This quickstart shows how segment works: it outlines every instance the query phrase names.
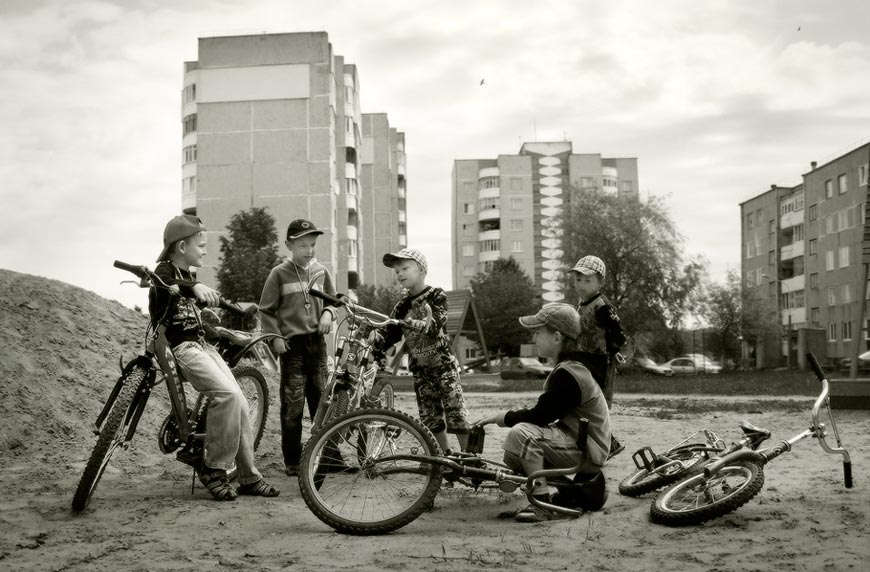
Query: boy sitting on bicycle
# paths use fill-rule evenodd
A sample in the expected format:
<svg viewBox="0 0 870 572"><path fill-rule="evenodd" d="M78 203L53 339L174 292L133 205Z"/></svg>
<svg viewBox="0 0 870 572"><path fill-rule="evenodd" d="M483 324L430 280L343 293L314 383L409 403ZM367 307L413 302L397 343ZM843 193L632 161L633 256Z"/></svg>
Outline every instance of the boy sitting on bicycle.
<svg viewBox="0 0 870 572"><path fill-rule="evenodd" d="M392 318L407 321L412 327L387 326L378 350L384 353L404 336L405 344L409 357L409 369L414 377L414 387L421 421L434 435L443 452L448 453L447 432L455 434L462 450L466 449L469 427L463 393L460 383L459 366L451 351L446 328L447 316L447 296L443 290L426 285L427 262L421 251L405 248L396 253L384 254L383 265L394 269L397 280L408 292L407 296L397 303L391 314Z"/></svg>
<svg viewBox="0 0 870 572"><path fill-rule="evenodd" d="M149 293L149 311L152 321L165 325L165 336L182 375L196 390L210 398L206 420L205 453L197 470L200 480L214 498L221 501L235 500L238 495L276 497L280 492L265 480L254 465L253 442L248 403L232 373L215 348L204 340L204 330L199 309L193 299L210 306L219 306L220 293L195 280L190 268L201 266L206 250L205 228L199 218L191 215L179 215L170 220L164 231L164 247L158 258L155 272L174 292L154 287ZM230 486L227 475L234 464L238 467L239 489Z"/></svg>
<svg viewBox="0 0 870 572"><path fill-rule="evenodd" d="M583 465L579 475L575 477L575 482L585 482L593 479L602 480L600 474L608 455L611 439L608 407L600 387L582 361L583 357L577 350L577 339L580 334L579 314L572 306L562 303L550 303L545 305L533 316L520 317L519 321L524 327L534 329L533 340L540 356L554 359L557 365L544 382L544 391L533 408L506 411L478 421L475 425L482 426L493 423L511 429L504 443L504 461L512 470L528 475L545 468L568 468L576 466L582 458ZM561 514L541 509L531 504L514 515L518 522L539 522L560 518ZM552 503L546 479L536 479L536 487L532 492L533 496L546 503ZM577 442L581 418L588 419L588 434L585 451L578 449Z"/></svg>

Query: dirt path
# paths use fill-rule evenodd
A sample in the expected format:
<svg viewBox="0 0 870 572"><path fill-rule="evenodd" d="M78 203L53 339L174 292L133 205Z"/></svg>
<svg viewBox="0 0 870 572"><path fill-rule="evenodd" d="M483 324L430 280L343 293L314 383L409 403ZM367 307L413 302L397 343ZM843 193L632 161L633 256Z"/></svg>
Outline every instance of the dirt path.
<svg viewBox="0 0 870 572"><path fill-rule="evenodd" d="M107 472L87 513L77 517L70 515L69 504L85 458L65 459L64 444L9 463L2 472L3 499L0 503L0 570L82 571L251 570L471 570L491 568L553 570L569 569L618 570L743 570L864 570L870 555L870 496L867 489L870 446L870 420L865 412L837 412L841 433L852 454L856 488L844 490L839 458L824 454L816 444L807 440L767 467L764 491L735 513L699 527L673 529L651 524L648 519L649 498L633 499L616 494L617 484L633 467L629 454L618 455L607 472L610 497L604 510L574 519L530 526L495 519L497 512L524 502L518 494L479 493L466 488L441 489L435 509L392 535L362 538L339 535L315 518L302 501L296 483L281 474L273 415L260 452L260 469L283 490L277 499L241 498L234 503L215 503L198 484L191 497L190 474L184 466L156 452L155 427L142 427L132 450L119 455ZM736 436L736 420L745 416L723 411L698 414L671 413L664 419L656 410L631 404L616 409L613 423L631 451L642 444L675 443L693 429L709 426L728 441ZM808 425L808 412L760 409L748 419L773 431L775 437L792 436ZM530 394L469 394L472 418L530 400ZM486 454L498 458L503 429L488 431ZM399 393L399 408L413 411L413 396Z"/></svg>

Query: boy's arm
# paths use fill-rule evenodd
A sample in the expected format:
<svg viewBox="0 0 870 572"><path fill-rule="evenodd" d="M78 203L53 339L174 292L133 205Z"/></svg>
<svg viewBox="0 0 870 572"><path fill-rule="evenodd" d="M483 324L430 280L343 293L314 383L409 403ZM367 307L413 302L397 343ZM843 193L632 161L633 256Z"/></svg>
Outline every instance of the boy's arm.
<svg viewBox="0 0 870 572"><path fill-rule="evenodd" d="M511 427L521 422L528 422L542 427L560 419L571 411L581 401L581 392L577 383L567 371L558 370L553 373L547 389L539 397L537 402L533 408L507 411L501 420L496 419L496 423L501 426Z"/></svg>
<svg viewBox="0 0 870 572"><path fill-rule="evenodd" d="M397 325L389 325L381 330L381 340L376 345L376 351L383 353L387 351L400 340L402 339L403 335L402 328ZM400 307L403 304L401 300L393 309L390 315L391 318L396 318Z"/></svg>
<svg viewBox="0 0 870 572"><path fill-rule="evenodd" d="M333 297L338 295L330 274L326 269L324 276L323 288L325 293ZM323 305L323 309L321 313L321 318L324 312L330 312L332 320L337 319L336 310L334 304L330 302L322 301Z"/></svg>
<svg viewBox="0 0 870 572"><path fill-rule="evenodd" d="M619 319L614 308L610 304L606 304L599 307L596 311L596 319L600 327L604 330L605 334L606 351L609 356L617 354L626 342L626 338Z"/></svg>
<svg viewBox="0 0 870 572"><path fill-rule="evenodd" d="M431 302L429 304L432 311L432 319L428 327L424 333L427 335L437 334L439 332L446 332L446 328L448 313L448 302L446 294L442 289L438 288L433 294Z"/></svg>
<svg viewBox="0 0 870 572"><path fill-rule="evenodd" d="M193 288L198 282L195 280L185 280L177 278L175 271L171 264L167 263L161 263L156 267L155 272L167 286L178 286L178 290L181 295L187 298L195 298Z"/></svg>
<svg viewBox="0 0 870 572"><path fill-rule="evenodd" d="M259 314L261 325L263 332L267 333L282 334L278 325L278 320L277 313L280 302L280 282L277 273L274 269L269 275L264 285L259 304Z"/></svg>

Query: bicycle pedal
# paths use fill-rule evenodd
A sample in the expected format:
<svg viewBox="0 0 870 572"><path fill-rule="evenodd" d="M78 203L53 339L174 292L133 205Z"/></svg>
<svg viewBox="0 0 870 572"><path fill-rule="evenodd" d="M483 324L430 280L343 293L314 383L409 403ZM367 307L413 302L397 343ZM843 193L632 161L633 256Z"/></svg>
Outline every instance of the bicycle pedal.
<svg viewBox="0 0 870 572"><path fill-rule="evenodd" d="M638 469L644 469L651 473L655 468L658 457L649 446L644 446L632 454L632 459Z"/></svg>

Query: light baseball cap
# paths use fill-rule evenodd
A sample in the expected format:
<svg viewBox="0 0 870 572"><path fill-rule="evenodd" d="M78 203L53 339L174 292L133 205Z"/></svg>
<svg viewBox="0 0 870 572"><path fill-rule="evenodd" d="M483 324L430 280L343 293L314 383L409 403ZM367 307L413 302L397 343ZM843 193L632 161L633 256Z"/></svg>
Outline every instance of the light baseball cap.
<svg viewBox="0 0 870 572"><path fill-rule="evenodd" d="M398 260L412 260L418 263L423 273L427 273L428 267L425 256L418 250L409 248L405 248L395 253L388 253L383 256L383 264L391 269Z"/></svg>
<svg viewBox="0 0 870 572"><path fill-rule="evenodd" d="M580 273L586 275L597 273L601 275L603 279L606 274L606 267L603 261L599 257L588 255L580 259L571 270L571 271Z"/></svg>
<svg viewBox="0 0 870 572"><path fill-rule="evenodd" d="M532 329L544 326L548 326L573 339L577 339L580 334L580 318L578 312L569 304L557 302L545 304L534 316L524 316L519 318L519 321L522 326Z"/></svg>
<svg viewBox="0 0 870 572"><path fill-rule="evenodd" d="M170 251L173 245L180 240L184 239L206 230L200 218L193 215L179 215L171 219L165 227L163 241L164 247L157 259L156 262L161 262L169 258Z"/></svg>

